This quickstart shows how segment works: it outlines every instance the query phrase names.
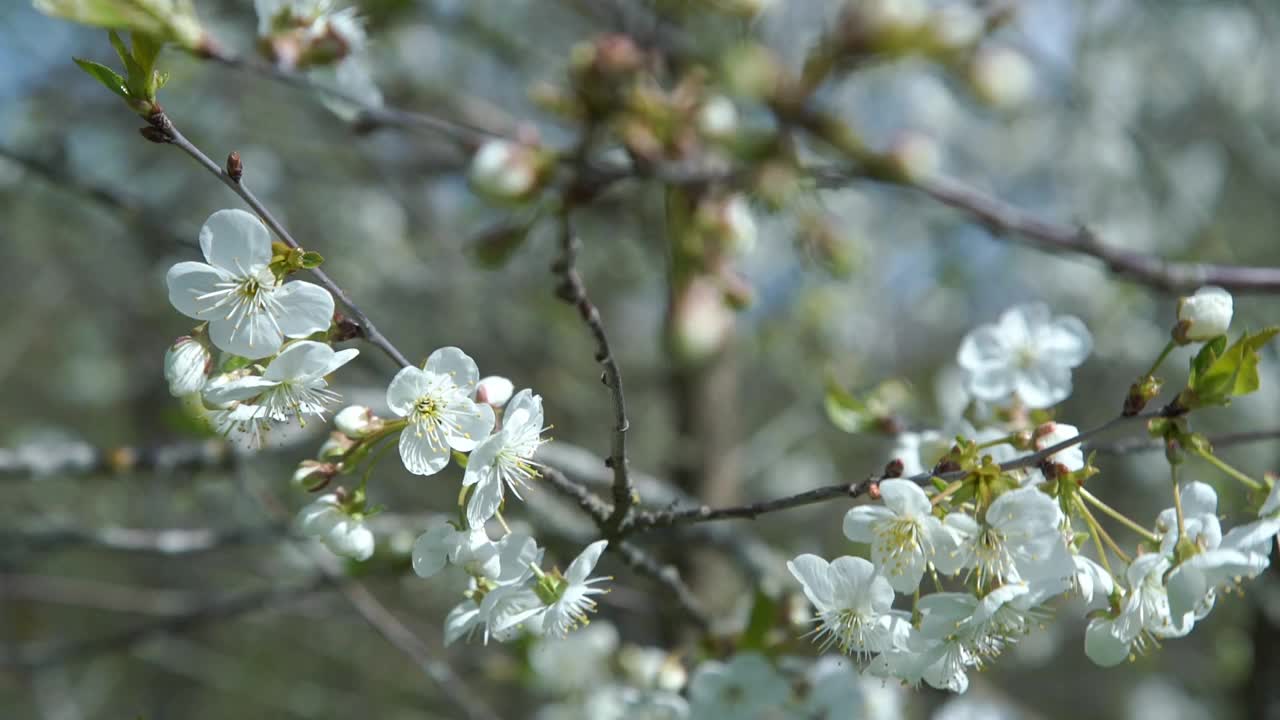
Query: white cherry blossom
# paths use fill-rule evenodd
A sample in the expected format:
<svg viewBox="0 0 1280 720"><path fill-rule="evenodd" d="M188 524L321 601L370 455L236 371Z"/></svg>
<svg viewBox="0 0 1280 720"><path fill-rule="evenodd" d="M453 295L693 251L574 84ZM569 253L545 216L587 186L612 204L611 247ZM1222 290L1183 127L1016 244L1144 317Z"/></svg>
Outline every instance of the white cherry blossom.
<svg viewBox="0 0 1280 720"><path fill-rule="evenodd" d="M1023 487L1000 494L987 510L982 523L961 512L950 513L943 522L944 533L939 534L932 560L939 572L952 575L963 569L973 569L980 587L991 587L1008 582L1031 581L1053 578L1065 580L1075 575L1075 568L1060 528L1065 518L1056 500L1034 487Z"/></svg>
<svg viewBox="0 0 1280 720"><path fill-rule="evenodd" d="M216 212L207 219L199 234L200 246L207 262L181 262L171 268L166 276L170 302L183 314L209 323L209 338L217 348L252 360L277 353L285 338L301 338L330 327L335 304L329 292L318 286L304 281L281 282L268 267L272 254L270 233L256 216L241 210L231 209Z"/></svg>
<svg viewBox="0 0 1280 720"><path fill-rule="evenodd" d="M387 402L393 413L410 421L398 439L400 455L407 471L420 475L433 475L448 465L451 450L470 452L488 436L494 425L495 417L491 406L476 403L473 398L479 375L475 362L457 347L444 347L430 354L423 368L407 367L400 370L391 382L387 392Z"/></svg>
<svg viewBox="0 0 1280 720"><path fill-rule="evenodd" d="M1073 316L1053 317L1047 305L1037 303L1012 307L1004 312L996 323L981 325L969 333L962 342L957 355L958 364L967 372L966 387L975 399L986 402L1003 402L1015 395L1029 408L1046 408L1057 404L1069 396L1072 388L1071 370L1085 361L1092 348L1092 337L1082 322Z"/></svg>
<svg viewBox="0 0 1280 720"><path fill-rule="evenodd" d="M786 564L788 569L801 584L816 613L815 621L820 625L813 633L824 647L834 644L844 653L864 656L892 648L894 629L905 621L891 613L895 593L887 580L878 574L871 562L861 558L843 556L831 562L813 554L802 554Z"/></svg>
<svg viewBox="0 0 1280 720"><path fill-rule="evenodd" d="M295 416L301 421L308 415L324 416L325 408L339 397L329 389L325 377L352 360L360 353L357 349L347 349L335 352L328 344L312 341L297 341L289 345L269 363L261 376L247 375L206 387L204 395L207 401L216 405L227 405L231 403L246 403L255 408L253 420L261 421L284 422Z"/></svg>
<svg viewBox="0 0 1280 720"><path fill-rule="evenodd" d="M464 531L458 529L443 518L436 518L426 532L419 536L413 546L411 554L413 571L422 578L429 578L443 569L447 562L461 567L472 576L496 576L501 568L498 545L492 541L482 527Z"/></svg>
<svg viewBox="0 0 1280 720"><path fill-rule="evenodd" d="M463 481L464 486L473 487L466 510L468 520L474 528L481 526L497 512L503 500L505 489L509 489L516 497L520 497L520 489L538 475L537 465L532 460L533 455L544 441L541 436L544 422L541 397L526 389L519 392L509 402L503 415L502 427L483 441L471 452Z"/></svg>
<svg viewBox="0 0 1280 720"><path fill-rule="evenodd" d="M932 507L923 490L911 481L894 479L882 481L879 485L883 505L864 505L853 508L846 514L843 524L844 533L851 541L871 544L872 560L895 590L904 593L912 593L918 587L933 550L934 539L941 530L940 521L931 514Z"/></svg>
<svg viewBox="0 0 1280 720"><path fill-rule="evenodd" d="M588 613L595 611L596 603L591 597L608 591L594 586L612 578L604 577L589 577L608 544L607 540L599 540L589 545L572 561L562 577L553 579L549 574L538 578L543 593L529 589L527 593L542 601L540 606L520 612L511 612L505 620L495 627L500 631L523 623L533 634L563 637L576 628L589 622ZM500 604L495 601L493 605L496 609Z"/></svg>

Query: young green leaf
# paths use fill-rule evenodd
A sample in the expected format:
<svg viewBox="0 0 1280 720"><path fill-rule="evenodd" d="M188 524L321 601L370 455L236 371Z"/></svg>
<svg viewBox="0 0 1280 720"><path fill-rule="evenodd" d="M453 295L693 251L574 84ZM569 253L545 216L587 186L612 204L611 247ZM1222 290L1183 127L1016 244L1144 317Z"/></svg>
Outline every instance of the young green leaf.
<svg viewBox="0 0 1280 720"><path fill-rule="evenodd" d="M124 78L107 66L91 61L73 57L74 62L83 70L108 89L127 101L131 98Z"/></svg>

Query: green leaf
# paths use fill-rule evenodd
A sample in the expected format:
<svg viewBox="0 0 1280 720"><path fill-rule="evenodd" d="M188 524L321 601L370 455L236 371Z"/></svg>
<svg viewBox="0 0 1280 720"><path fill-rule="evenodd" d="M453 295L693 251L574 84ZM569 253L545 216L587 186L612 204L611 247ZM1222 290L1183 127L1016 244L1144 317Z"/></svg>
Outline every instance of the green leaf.
<svg viewBox="0 0 1280 720"><path fill-rule="evenodd" d="M1240 340L1244 348L1242 362L1232 390L1232 396L1243 396L1258 390L1261 384L1257 369L1260 357L1259 350L1280 332L1280 327L1271 327L1262 330L1252 335L1247 335Z"/></svg>
<svg viewBox="0 0 1280 720"><path fill-rule="evenodd" d="M1191 361L1189 387L1194 386L1195 379L1205 372L1224 351L1226 347L1227 340L1226 336L1221 336L1205 344Z"/></svg>
<svg viewBox="0 0 1280 720"><path fill-rule="evenodd" d="M120 58L127 72L127 85L134 96L140 95L141 84L145 82L145 73L143 68L135 59L133 53L125 44L116 31L110 30L109 35L110 42Z"/></svg>
<svg viewBox="0 0 1280 720"><path fill-rule="evenodd" d="M124 78L107 66L91 61L73 57L74 62L83 70L104 86L125 100L130 100L130 94Z"/></svg>
<svg viewBox="0 0 1280 720"><path fill-rule="evenodd" d="M313 269L318 267L324 262L324 258L317 252L311 251L307 251L302 254L300 262L301 267L307 269Z"/></svg>
<svg viewBox="0 0 1280 720"><path fill-rule="evenodd" d="M849 433L859 433L865 431L874 419L871 415L866 404L850 393L829 377L827 383L824 401L824 407L831 422L838 428Z"/></svg>

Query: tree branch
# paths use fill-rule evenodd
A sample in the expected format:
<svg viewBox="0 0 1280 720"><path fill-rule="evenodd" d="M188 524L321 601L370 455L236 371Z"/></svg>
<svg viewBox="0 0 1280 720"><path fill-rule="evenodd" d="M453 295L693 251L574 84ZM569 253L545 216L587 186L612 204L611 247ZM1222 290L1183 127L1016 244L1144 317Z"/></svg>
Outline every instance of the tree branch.
<svg viewBox="0 0 1280 720"><path fill-rule="evenodd" d="M640 512L634 514L631 522L624 528L626 532L640 532L677 525L729 519L754 518L764 514L823 502L837 498L857 499L869 494L873 486L886 479L905 479L922 485L935 478L947 481L960 479L967 475L965 470L940 473L927 472L903 478L891 478L876 473L857 483L843 483L816 488L789 496L736 506L715 509L705 506L690 509ZM1097 427L1044 449L1001 464L1000 468L1005 471L1036 467L1053 454L1082 443L1127 421L1144 420L1163 415L1165 410L1132 416L1119 416Z"/></svg>
<svg viewBox="0 0 1280 720"><path fill-rule="evenodd" d="M994 233L1042 250L1086 255L1097 259L1118 276L1168 292L1190 291L1204 285L1217 285L1238 293L1280 293L1280 268L1272 268L1169 261L1155 256L1119 249L1103 240L1089 228L1047 220L951 179L940 177L919 180L908 178L885 156L866 147L856 133L838 116L810 107L779 106L774 108L779 117L801 127L833 148L856 166L858 171L822 169L816 173L822 182L843 182L856 175L919 190L942 203L965 212Z"/></svg>
<svg viewBox="0 0 1280 720"><path fill-rule="evenodd" d="M1089 443L1084 446L1086 453L1093 452L1108 455L1121 455L1165 450L1165 443L1159 438L1134 437L1105 443ZM1255 443L1280 439L1280 428L1263 430L1234 432L1207 436L1208 441L1214 448Z"/></svg>
<svg viewBox="0 0 1280 720"><path fill-rule="evenodd" d="M158 132L153 134L157 141L172 144L194 159L240 197L282 241L294 249L301 246L247 187L241 179L233 178L225 169L214 162L183 135L165 113L158 113L150 118L151 128ZM331 292L336 299L345 307L359 326L361 335L402 367L413 365L390 341L378 331L369 318L333 280L320 268L309 270L321 285Z"/></svg>
<svg viewBox="0 0 1280 720"><path fill-rule="evenodd" d="M553 271L560 279L556 292L558 297L574 307L596 342L595 360L604 368L601 380L609 389L613 403L614 425L611 443L611 453L606 463L613 471L613 506L611 514L600 526L608 538L616 537L635 501L635 490L629 475L626 445L626 434L629 428L622 377L609 343L599 311L591 302L576 267L576 260L579 243L573 234L567 210L562 218L561 241L561 256L553 266Z"/></svg>

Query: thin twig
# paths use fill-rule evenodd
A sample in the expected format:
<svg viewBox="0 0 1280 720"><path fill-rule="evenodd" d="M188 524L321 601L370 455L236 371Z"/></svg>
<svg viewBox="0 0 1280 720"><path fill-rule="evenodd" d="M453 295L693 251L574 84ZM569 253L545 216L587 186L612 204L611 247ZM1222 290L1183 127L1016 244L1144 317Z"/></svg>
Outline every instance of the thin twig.
<svg viewBox="0 0 1280 720"><path fill-rule="evenodd" d="M293 248L302 247L241 180L234 179L226 170L211 159L183 135L165 113L159 113L149 118L152 126L166 142L175 146L194 159L203 167L239 196L283 242ZM310 271L321 285L327 289L348 311L359 326L361 335L402 367L413 364L389 340L378 331L369 318L333 280L322 269L316 268Z"/></svg>
<svg viewBox="0 0 1280 720"><path fill-rule="evenodd" d="M1089 443L1085 445L1085 451L1109 455L1121 455L1144 452L1165 451L1166 445L1163 439L1136 437L1101 443ZM1254 443L1280 439L1280 428L1264 430L1245 431L1206 436L1209 443L1215 448Z"/></svg>
<svg viewBox="0 0 1280 720"><path fill-rule="evenodd" d="M656 580L669 590L685 612L704 630L709 629L711 625L711 619L692 590L683 580L675 566L663 564L647 552L629 542L618 541L610 543L609 549L615 551L633 569Z"/></svg>
<svg viewBox="0 0 1280 720"><path fill-rule="evenodd" d="M837 498L858 499L869 494L871 487L888 478L877 473L858 483L843 483L816 488L789 496L736 506L715 509L704 506L690 509L638 512L633 515L632 520L625 528L625 532L640 532L676 525L728 519L754 518L764 514L828 501ZM1129 417L1119 416L1097 427L1038 451L1001 464L1001 469L1005 471L1036 467L1052 455L1110 430L1120 424L1137 420L1144 420L1161 415L1163 410ZM934 478L950 481L964 478L966 471L958 470L936 474L927 472L902 478L923 485Z"/></svg>
<svg viewBox="0 0 1280 720"><path fill-rule="evenodd" d="M391 127L413 130L424 130L444 135L456 143L465 151L470 152L487 138L501 136L497 132L479 125L371 103L336 88L317 85L303 75L287 71L270 64L248 59L221 51L215 51L198 55L231 68L261 76L282 84L309 92L324 95L356 108L359 114L354 123L358 128L371 130L381 127Z"/></svg>
<svg viewBox="0 0 1280 720"><path fill-rule="evenodd" d="M440 689L473 720L496 720L499 716L476 697L472 693L447 663L435 657L431 649L379 601L363 583L335 578L340 590L357 612L389 642L416 663L422 671L432 678Z"/></svg>
<svg viewBox="0 0 1280 720"><path fill-rule="evenodd" d="M857 167L858 172L821 170L815 174L828 181L845 182L856 175L916 189L945 204L965 212L995 233L1043 250L1087 255L1097 259L1118 276L1169 292L1187 291L1206 285L1216 285L1237 292L1280 293L1280 268L1243 266L1168 261L1155 256L1119 249L1112 243L1106 243L1092 230L1086 227L1050 221L951 179L942 177L919 180L909 178L895 168L888 158L869 149L844 121L833 114L806 106L797 108L789 106L774 108L779 115L824 141Z"/></svg>
<svg viewBox="0 0 1280 720"><path fill-rule="evenodd" d="M611 440L611 452L606 464L613 470L612 513L601 526L607 537L616 537L635 501L635 490L629 474L626 446L629 423L621 373L611 348L599 311L591 302L576 267L576 260L579 243L573 233L567 211L562 219L561 255L552 268L560 280L556 290L558 297L574 307L596 342L595 358L603 368L601 380L609 389L613 403L614 425Z"/></svg>

